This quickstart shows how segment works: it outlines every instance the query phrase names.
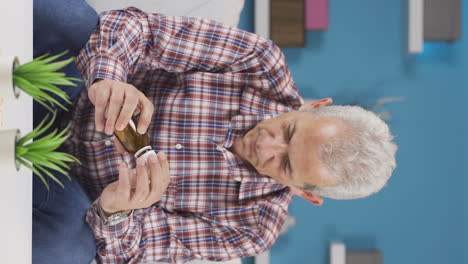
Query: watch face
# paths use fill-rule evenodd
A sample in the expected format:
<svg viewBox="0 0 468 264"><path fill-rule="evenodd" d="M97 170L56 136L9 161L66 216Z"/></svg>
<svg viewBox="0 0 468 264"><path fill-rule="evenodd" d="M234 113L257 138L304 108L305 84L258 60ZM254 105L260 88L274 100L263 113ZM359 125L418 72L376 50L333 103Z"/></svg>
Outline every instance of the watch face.
<svg viewBox="0 0 468 264"><path fill-rule="evenodd" d="M107 217L104 217L99 211L99 214L98 214L103 221L104 223L104 225L114 225L118 224L126 219L133 211L134 210L129 210L125 211L121 211L111 215Z"/></svg>
<svg viewBox="0 0 468 264"><path fill-rule="evenodd" d="M112 220L116 220L120 218L121 217L121 213L119 212L117 213L116 213L110 216L109 219Z"/></svg>

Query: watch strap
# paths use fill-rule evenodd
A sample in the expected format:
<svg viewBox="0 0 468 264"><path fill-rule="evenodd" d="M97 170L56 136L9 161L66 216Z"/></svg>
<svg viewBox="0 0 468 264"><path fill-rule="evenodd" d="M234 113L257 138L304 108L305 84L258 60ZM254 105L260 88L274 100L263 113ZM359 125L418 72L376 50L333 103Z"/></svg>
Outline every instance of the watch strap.
<svg viewBox="0 0 468 264"><path fill-rule="evenodd" d="M133 210L129 210L121 211L115 213L108 216L106 216L99 202L97 204L97 213L103 222L104 226L111 226L116 225L124 221L132 214Z"/></svg>

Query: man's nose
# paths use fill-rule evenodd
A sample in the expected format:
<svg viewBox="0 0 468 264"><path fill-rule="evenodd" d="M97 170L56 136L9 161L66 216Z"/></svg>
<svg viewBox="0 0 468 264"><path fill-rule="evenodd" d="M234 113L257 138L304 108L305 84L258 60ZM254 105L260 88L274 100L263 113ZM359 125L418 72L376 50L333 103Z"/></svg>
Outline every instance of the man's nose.
<svg viewBox="0 0 468 264"><path fill-rule="evenodd" d="M280 153L284 152L287 148L287 144L280 142L279 142L276 141L266 145L266 151L273 153Z"/></svg>
<svg viewBox="0 0 468 264"><path fill-rule="evenodd" d="M288 145L282 140L278 139L274 139L270 141L261 142L264 144L259 144L259 152L260 152L265 156L268 161L276 156L279 156L288 150L287 149Z"/></svg>

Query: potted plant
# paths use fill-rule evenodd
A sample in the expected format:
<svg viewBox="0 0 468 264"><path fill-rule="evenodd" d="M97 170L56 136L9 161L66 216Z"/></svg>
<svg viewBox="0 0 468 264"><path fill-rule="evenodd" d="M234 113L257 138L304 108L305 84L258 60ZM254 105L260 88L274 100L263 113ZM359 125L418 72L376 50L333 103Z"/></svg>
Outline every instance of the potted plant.
<svg viewBox="0 0 468 264"><path fill-rule="evenodd" d="M16 57L0 57L0 96L7 98L18 98L20 89L30 95L36 101L51 111L53 111L52 107L57 106L67 111L67 108L55 98L52 96L55 95L59 98L63 99L66 103L70 103L69 96L55 85L77 86L71 81L82 81L78 78L66 77L65 73L56 72L74 61L74 57L61 61L53 62L68 52L65 51L49 58L49 54L45 54L28 63L21 65Z"/></svg>
<svg viewBox="0 0 468 264"><path fill-rule="evenodd" d="M56 116L55 110L52 117L48 122L49 115L32 131L23 137L19 137L19 131L15 129L11 130L6 130L0 131L0 147L2 150L0 153L0 159L2 170L14 171L19 169L20 164L25 166L33 171L41 180L49 190L49 184L45 177L46 176L53 180L63 187L61 181L51 173L51 170L59 172L71 179L67 171L70 168L67 163L72 162L80 163L78 159L69 154L57 151L57 149L68 137L67 133L69 129L69 126L60 132L56 129L49 134L43 135L51 126L54 123Z"/></svg>
<svg viewBox="0 0 468 264"><path fill-rule="evenodd" d="M0 96L6 99L13 98L18 98L20 94L20 90L15 86L13 79L13 72L19 65L19 61L17 57L11 56L1 56L0 59Z"/></svg>
<svg viewBox="0 0 468 264"><path fill-rule="evenodd" d="M20 167L19 161L15 159L15 143L19 140L20 136L20 131L17 129L9 129L7 130L0 130L0 166L2 169L2 173L10 174L16 172Z"/></svg>

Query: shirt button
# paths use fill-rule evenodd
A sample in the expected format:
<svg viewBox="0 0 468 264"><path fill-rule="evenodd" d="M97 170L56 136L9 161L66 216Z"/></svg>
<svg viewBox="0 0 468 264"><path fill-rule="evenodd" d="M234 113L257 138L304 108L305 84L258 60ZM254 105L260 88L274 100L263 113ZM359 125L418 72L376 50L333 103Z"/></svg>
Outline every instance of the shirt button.
<svg viewBox="0 0 468 264"><path fill-rule="evenodd" d="M111 146L112 144L113 143L109 140L106 140L105 143L106 146Z"/></svg>
<svg viewBox="0 0 468 264"><path fill-rule="evenodd" d="M180 144L176 144L175 147L178 151L179 150L183 148L184 147Z"/></svg>

